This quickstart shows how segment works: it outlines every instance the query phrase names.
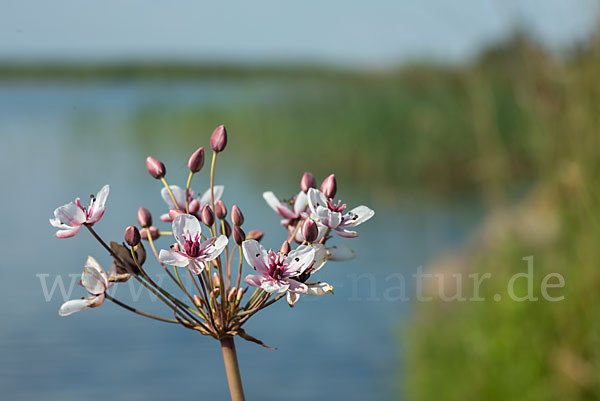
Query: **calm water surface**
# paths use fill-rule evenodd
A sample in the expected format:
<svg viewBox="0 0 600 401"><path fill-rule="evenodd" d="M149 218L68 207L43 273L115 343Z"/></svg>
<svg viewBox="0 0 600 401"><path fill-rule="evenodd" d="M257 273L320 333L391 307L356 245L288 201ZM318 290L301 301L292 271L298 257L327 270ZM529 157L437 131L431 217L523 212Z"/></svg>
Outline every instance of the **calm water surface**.
<svg viewBox="0 0 600 401"><path fill-rule="evenodd" d="M60 319L56 312L64 299L58 287L46 302L38 274L47 274L48 286L60 274L69 290L70 273L80 273L87 254L92 255L107 269L111 261L85 232L69 240L55 239L48 219L56 206L97 191L105 183L112 185L106 215L96 228L105 238L121 240L124 226L135 223L135 213L142 203L157 215L164 211L159 183L147 177L143 162L148 150L144 140L131 135L134 115L142 108L152 106L158 113L183 107L199 107L216 102L234 102L253 95L260 86L260 102L286 95L276 82L268 85L194 81L182 83L0 83L0 164L4 184L0 200L3 228L0 291L0 386L2 399L19 400L46 399L73 400L77 399L152 400L227 399L226 384L218 343L179 327L142 319L107 302L102 307ZM335 285L335 296L302 299L293 310L282 302L251 320L246 331L279 349L273 352L246 341L237 342L247 399L278 400L334 399L341 400L398 399L402 386L402 349L400 335L410 313L411 303L385 299L399 294L390 289L399 285L397 272L407 278L408 296L412 287L410 275L437 256L463 242L482 214L472 201L438 203L424 199L414 203L386 204L360 188L347 189L338 191L351 206L364 201L378 212L373 219L360 228L360 238L344 242L356 250L357 259L343 265L330 263L319 278ZM285 239L277 218L262 200L261 192L272 189L281 197L294 194L301 171L290 178L285 172L262 178L225 154L216 180L226 186L224 201L239 203L246 215L246 227L266 230L265 245L276 247ZM153 139L152 152L167 164L170 183L185 185L188 149L181 150L166 137ZM164 310L144 291L135 306L159 313ZM127 284L112 289L124 300L132 301ZM195 190L205 190L208 181L205 173L193 181ZM75 285L71 298L85 296L85 291ZM199 136L198 145L208 145L208 133ZM157 264L146 264L148 271L159 272ZM230 133L230 142L235 143L235 133ZM167 248L166 239L158 244Z"/></svg>

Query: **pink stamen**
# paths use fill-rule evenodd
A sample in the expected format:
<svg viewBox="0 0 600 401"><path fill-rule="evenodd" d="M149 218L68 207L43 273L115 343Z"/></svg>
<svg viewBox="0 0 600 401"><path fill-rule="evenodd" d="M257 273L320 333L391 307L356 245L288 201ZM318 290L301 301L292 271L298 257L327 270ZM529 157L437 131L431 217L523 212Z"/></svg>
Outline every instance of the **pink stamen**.
<svg viewBox="0 0 600 401"><path fill-rule="evenodd" d="M340 212L340 213L344 211L346 207L346 204L341 204L341 200L338 200L337 204L335 204L333 203L333 199L328 199L327 204L328 207L331 211L336 212Z"/></svg>
<svg viewBox="0 0 600 401"><path fill-rule="evenodd" d="M280 254L276 254L271 251L269 255L269 259L268 270L267 274L272 278L278 280L282 279L284 272L285 274L285 268L288 266L284 264L285 260L285 256Z"/></svg>
<svg viewBox="0 0 600 401"><path fill-rule="evenodd" d="M184 247L184 251L186 255L190 257L195 257L193 258L200 256L200 237L198 232L192 240L192 237L189 233L187 239L184 233L184 237L183 235L185 242Z"/></svg>

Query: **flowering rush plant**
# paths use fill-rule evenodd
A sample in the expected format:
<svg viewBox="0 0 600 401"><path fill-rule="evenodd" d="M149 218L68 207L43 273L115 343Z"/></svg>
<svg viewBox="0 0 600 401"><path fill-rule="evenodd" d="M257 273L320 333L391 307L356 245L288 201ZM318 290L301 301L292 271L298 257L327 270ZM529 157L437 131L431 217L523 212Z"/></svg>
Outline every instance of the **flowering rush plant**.
<svg viewBox="0 0 600 401"><path fill-rule="evenodd" d="M243 400L244 396L234 341L235 335L269 348L261 341L245 332L243 326L252 316L285 297L291 307L304 295L321 296L333 292L333 287L328 283L316 281L316 274L329 261L345 261L354 257L354 252L346 246L328 244L335 237L353 238L358 236L354 228L372 217L375 213L366 206L359 206L348 211L341 201L334 201L337 190L336 178L333 174L326 178L318 190L313 175L305 172L300 183L300 191L289 200L281 200L272 192L265 192L263 196L268 205L282 218L281 224L288 233L279 250L267 250L260 242L264 233L259 230L243 231L244 217L238 205L232 205L229 215L226 204L220 199L225 187L214 184L216 158L228 144L225 126L219 126L211 135L212 160L210 170L210 188L198 197L190 188L194 175L202 170L205 156L203 146L196 150L188 160L189 175L185 189L167 183L165 164L152 157L146 158L146 168L152 177L162 182L161 195L168 207L168 212L160 216L160 220L171 224L171 231L162 231L154 225L151 213L141 206L136 217L140 228L130 224L124 231L124 242L105 242L92 227L103 217L109 189L107 184L84 206L79 199L57 208L50 223L57 228L56 237L65 238L76 236L83 225L112 257L112 263L107 273L91 255L85 262L80 284L91 296L65 302L59 309L59 315L66 316L82 310L101 306L106 299L127 310L148 318L179 325L220 341L232 400ZM155 315L132 307L110 295L108 291L111 286L134 279L156 296L170 311L168 317ZM156 283L149 274L153 271L146 265L146 252L142 239L147 242L159 265L173 282L179 293L173 294ZM254 271L243 279L249 287L242 286L243 260ZM195 286L193 291L188 291L181 278L186 274ZM165 238L165 242L158 251L157 242Z"/></svg>

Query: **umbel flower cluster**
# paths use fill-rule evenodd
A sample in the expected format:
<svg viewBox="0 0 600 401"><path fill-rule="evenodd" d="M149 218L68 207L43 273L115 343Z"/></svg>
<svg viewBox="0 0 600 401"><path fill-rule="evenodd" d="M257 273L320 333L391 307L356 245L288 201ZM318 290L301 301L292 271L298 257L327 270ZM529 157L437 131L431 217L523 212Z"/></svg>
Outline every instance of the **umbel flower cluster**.
<svg viewBox="0 0 600 401"><path fill-rule="evenodd" d="M80 284L89 293L88 297L68 301L59 308L59 315L66 316L82 310L101 306L106 299L132 312L149 318L180 325L217 339L222 343L232 398L243 399L236 357L235 364L239 389L233 387L225 348L235 351L232 340L235 335L265 346L263 342L247 334L242 327L253 315L285 297L291 307L304 295L319 296L334 292L332 285L317 280L317 273L328 261L344 261L355 257L350 247L329 244L333 238L357 238L355 227L371 218L375 212L364 205L348 210L341 200L334 200L337 192L336 178L333 174L327 177L318 188L315 178L307 171L301 179L299 192L290 199L281 200L272 192L265 192L263 196L267 204L282 218L281 224L286 230L285 240L278 250L266 249L260 242L264 233L259 230L244 231L244 215L236 204L229 210L221 199L225 187L214 184L216 159L227 145L227 130L219 125L211 135L210 144L212 151L209 188L198 197L190 187L194 176L203 169L205 157L204 147L199 147L188 160L189 174L185 188L167 184L165 164L154 158L147 157L146 167L151 177L162 182L161 196L169 209L159 217L163 224L171 223L171 231L163 231L154 225L150 211L141 206L136 217L139 227L132 225L125 229L124 242L105 242L92 227L103 217L109 192L107 184L84 206L79 199L57 208L50 222L57 229L56 238L74 237L84 226L112 257L112 263L107 273L91 255L85 263ZM134 279L150 291L172 311L168 316L159 316L139 310L111 296L108 291L113 285ZM147 242L158 263L157 268L162 268L180 292L177 296L157 284L150 275L156 271L146 265L147 254L142 240ZM189 291L181 278L185 274L193 284L195 291ZM243 259L254 272L243 277ZM159 251L158 241L164 241Z"/></svg>

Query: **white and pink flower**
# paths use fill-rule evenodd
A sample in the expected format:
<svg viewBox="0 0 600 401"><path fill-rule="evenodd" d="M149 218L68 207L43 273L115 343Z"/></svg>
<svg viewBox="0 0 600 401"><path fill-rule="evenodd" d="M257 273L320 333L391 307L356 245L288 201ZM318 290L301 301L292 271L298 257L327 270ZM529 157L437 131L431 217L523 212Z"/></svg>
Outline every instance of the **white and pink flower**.
<svg viewBox="0 0 600 401"><path fill-rule="evenodd" d="M308 202L311 213L311 218L339 234L340 236L350 238L358 236L357 232L348 230L348 228L352 228L357 226L370 219L374 214L373 210L365 206L359 206L344 214L343 213L346 208L346 204L342 204L341 201L334 203L333 199L327 199L323 193L317 189L311 188L308 193Z"/></svg>
<svg viewBox="0 0 600 401"><path fill-rule="evenodd" d="M306 286L306 295L317 296L325 295L329 293L333 293L333 286L325 282L309 281L310 276L322 268L329 259L330 255L331 255L324 245L320 244L312 244L312 248L314 249L314 257L312 262L307 269L306 269L299 275L292 278ZM288 304L293 307L300 297L301 292L288 292L286 295Z"/></svg>
<svg viewBox="0 0 600 401"><path fill-rule="evenodd" d="M178 244L169 250L161 250L159 256L160 262L170 265L181 267L187 266L194 274L198 275L202 273L206 263L213 260L219 256L229 241L226 236L222 235L202 241L201 230L201 225L197 218L188 214L182 214L174 218L172 225L173 234Z"/></svg>
<svg viewBox="0 0 600 401"><path fill-rule="evenodd" d="M105 203L109 193L109 185L105 185L100 190L96 196L92 196L89 204L85 207L81 205L80 198L75 199L75 203L71 202L55 209L54 214L55 218L49 220L51 225L59 229L55 235L59 238L66 238L75 236L78 232L83 224L93 225L103 216L105 209Z"/></svg>
<svg viewBox="0 0 600 401"><path fill-rule="evenodd" d="M166 213L160 216L161 221L168 222L172 222L174 218L174 215L179 214L186 213L186 190L176 185L171 185L170 188L179 207L176 206L167 189L168 188L161 188L161 196L168 206L171 213ZM194 192L190 189L189 194L190 209L194 208L199 214L205 206L210 204L211 200L211 192L209 188L201 196L194 199ZM220 185L214 185L214 201L216 202L221 198L224 191L224 186ZM193 205L193 203L198 203L197 205Z"/></svg>
<svg viewBox="0 0 600 401"><path fill-rule="evenodd" d="M306 212L308 205L308 199L306 193L300 191L294 198L292 207L280 201L272 191L263 192L263 197L267 203L277 214L283 218L281 221L281 225L285 227L290 226L295 226L299 220L307 217L308 216Z"/></svg>
<svg viewBox="0 0 600 401"><path fill-rule="evenodd" d="M104 302L106 290L113 285L109 282L105 273L96 260L93 257L89 256L85 264L80 283L88 292L92 296L90 297L74 300L70 300L64 303L60 308L58 314L61 316L67 316L73 313L89 308L95 308L100 306Z"/></svg>
<svg viewBox="0 0 600 401"><path fill-rule="evenodd" d="M314 263L315 251L311 246L301 246L291 251L287 255L280 253L276 253L272 250L268 251L255 240L247 240L242 243L243 252L247 263L257 271L260 275L249 275L245 277L244 281L251 286L258 287L269 293L281 293L285 292L300 293L307 293L307 285L294 279L303 273Z"/></svg>

